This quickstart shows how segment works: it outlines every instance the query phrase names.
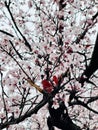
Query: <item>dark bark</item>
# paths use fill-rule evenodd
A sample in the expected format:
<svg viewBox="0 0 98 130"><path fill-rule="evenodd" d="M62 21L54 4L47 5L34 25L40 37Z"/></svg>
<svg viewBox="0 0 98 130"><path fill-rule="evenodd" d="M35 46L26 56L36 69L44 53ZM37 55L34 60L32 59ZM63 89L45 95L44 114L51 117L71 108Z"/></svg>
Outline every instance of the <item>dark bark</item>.
<svg viewBox="0 0 98 130"><path fill-rule="evenodd" d="M98 69L98 33L97 36L95 44L94 51L93 51L90 63L86 70L85 69L84 76L85 74L88 79L89 79L92 74Z"/></svg>
<svg viewBox="0 0 98 130"><path fill-rule="evenodd" d="M91 60L89 64L83 73L81 77L79 82L83 84L86 80L88 83L90 76L91 78L91 76L98 68L98 33L97 36L94 48L91 58Z"/></svg>
<svg viewBox="0 0 98 130"><path fill-rule="evenodd" d="M80 127L73 123L70 117L69 117L67 109L63 101L60 101L59 104L59 108L55 109L52 107L53 103L53 101L50 101L49 103L49 107L48 107L50 115L47 120L47 123L49 130L54 130L54 126L62 130L81 130ZM64 110L66 110L66 113L64 113Z"/></svg>

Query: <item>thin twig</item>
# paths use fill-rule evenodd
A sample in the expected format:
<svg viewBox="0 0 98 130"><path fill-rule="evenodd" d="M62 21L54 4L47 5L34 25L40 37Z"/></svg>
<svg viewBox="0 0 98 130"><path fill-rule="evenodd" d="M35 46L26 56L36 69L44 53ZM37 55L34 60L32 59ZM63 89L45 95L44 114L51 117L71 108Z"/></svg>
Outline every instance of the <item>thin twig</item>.
<svg viewBox="0 0 98 130"><path fill-rule="evenodd" d="M28 50L32 51L31 45L29 44L26 38L22 33L18 27L15 21L11 11L10 8L10 4L6 4L8 3L5 1L5 5L9 13L14 24L17 30L22 37L25 42L23 43L30 49Z"/></svg>
<svg viewBox="0 0 98 130"><path fill-rule="evenodd" d="M12 34L7 32L3 30L0 30L0 32L1 32L11 37L14 37L14 35L12 35Z"/></svg>
<svg viewBox="0 0 98 130"><path fill-rule="evenodd" d="M1 71L1 67L0 65L0 70L1 80L1 84L2 94L3 106L4 104L4 109L6 116L6 121L8 121L8 113L6 104L5 97L4 98L5 92L4 91L2 77L3 79L3 73Z"/></svg>
<svg viewBox="0 0 98 130"><path fill-rule="evenodd" d="M21 55L16 49L11 40L9 40L10 43L14 50L21 60L22 60L22 56Z"/></svg>

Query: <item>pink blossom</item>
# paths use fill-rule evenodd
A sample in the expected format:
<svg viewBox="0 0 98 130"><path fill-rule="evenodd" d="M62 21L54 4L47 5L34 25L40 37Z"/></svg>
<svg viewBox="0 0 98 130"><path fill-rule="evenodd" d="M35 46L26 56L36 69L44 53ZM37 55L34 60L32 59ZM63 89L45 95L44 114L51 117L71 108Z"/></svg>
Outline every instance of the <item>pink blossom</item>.
<svg viewBox="0 0 98 130"><path fill-rule="evenodd" d="M31 8L32 8L33 4L31 0L29 0L28 3L28 7Z"/></svg>
<svg viewBox="0 0 98 130"><path fill-rule="evenodd" d="M89 66L90 65L95 44L97 32L97 10L98 6L94 2L94 0L52 0L15 0L11 1L11 3L7 1L7 3L1 0L0 5L0 64L1 66L0 71L2 72L0 75L0 116L1 118L0 123L4 123L9 124L8 129L11 130L37 129L44 130L48 130L47 121L47 116L50 116L49 109L49 100L53 100L53 106L55 109L59 108L59 101L64 101L65 105L68 110L68 114L71 118L75 125L79 125L81 129L87 129L87 125L89 124L89 129L93 130L98 129L98 116L95 111L98 111L98 102L97 98L98 92L98 71L94 72L88 80L84 73ZM76 92L71 102L69 104L69 99L72 93L70 92ZM19 123L11 125L11 121L14 121L13 117L12 116L20 122ZM26 79L30 79L31 83L30 85ZM22 123L20 119L25 118L26 118ZM91 107L91 109L85 108L85 106ZM31 52L29 48L33 48ZM39 91L41 87L41 91ZM88 102L93 101L90 103Z"/></svg>
<svg viewBox="0 0 98 130"><path fill-rule="evenodd" d="M93 22L91 19L88 19L87 22L90 26Z"/></svg>

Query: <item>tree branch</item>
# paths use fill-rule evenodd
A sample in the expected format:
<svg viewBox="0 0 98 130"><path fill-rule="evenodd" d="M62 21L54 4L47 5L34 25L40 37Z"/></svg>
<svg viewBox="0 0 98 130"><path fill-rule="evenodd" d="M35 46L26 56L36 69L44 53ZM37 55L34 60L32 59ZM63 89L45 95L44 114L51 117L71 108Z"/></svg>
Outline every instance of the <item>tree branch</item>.
<svg viewBox="0 0 98 130"><path fill-rule="evenodd" d="M88 31L88 27L92 26L90 24L88 25L87 26L84 31L80 34L78 36L74 42L73 43L79 44L80 40L83 39ZM93 21L97 18L98 14L98 12L93 16L92 16L91 20Z"/></svg>
<svg viewBox="0 0 98 130"><path fill-rule="evenodd" d="M32 51L31 45L29 44L25 36L22 34L15 21L11 11L10 8L10 4L6 4L8 3L5 1L5 5L9 13L14 24L17 30L20 34L25 42L23 43L30 49L28 50Z"/></svg>
<svg viewBox="0 0 98 130"><path fill-rule="evenodd" d="M13 37L15 36L3 30L0 30L0 32L1 32L11 37Z"/></svg>
<svg viewBox="0 0 98 130"><path fill-rule="evenodd" d="M16 49L11 40L9 40L10 43L14 50L21 60L22 60L22 56L21 55Z"/></svg>

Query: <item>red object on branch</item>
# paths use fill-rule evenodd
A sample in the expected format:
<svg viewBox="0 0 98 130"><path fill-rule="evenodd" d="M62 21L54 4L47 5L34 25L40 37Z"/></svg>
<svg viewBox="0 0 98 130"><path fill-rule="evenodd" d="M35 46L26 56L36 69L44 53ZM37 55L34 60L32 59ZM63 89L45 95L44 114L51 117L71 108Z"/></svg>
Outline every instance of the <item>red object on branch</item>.
<svg viewBox="0 0 98 130"><path fill-rule="evenodd" d="M51 93L53 90L53 85L47 80L45 79L42 81L43 89L49 93ZM54 85L58 85L58 78L55 76L53 76L53 82L56 84Z"/></svg>
<svg viewBox="0 0 98 130"><path fill-rule="evenodd" d="M42 81L43 89L49 93L51 93L53 89L53 87L51 83L47 80L46 79Z"/></svg>
<svg viewBox="0 0 98 130"><path fill-rule="evenodd" d="M57 86L58 83L58 78L55 76L53 76L53 80Z"/></svg>

